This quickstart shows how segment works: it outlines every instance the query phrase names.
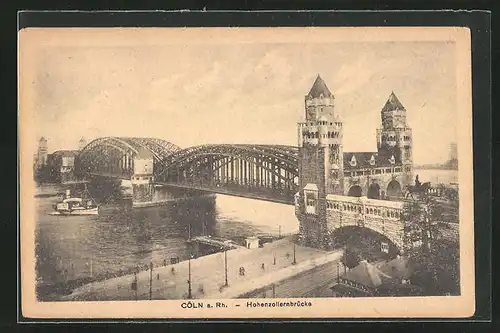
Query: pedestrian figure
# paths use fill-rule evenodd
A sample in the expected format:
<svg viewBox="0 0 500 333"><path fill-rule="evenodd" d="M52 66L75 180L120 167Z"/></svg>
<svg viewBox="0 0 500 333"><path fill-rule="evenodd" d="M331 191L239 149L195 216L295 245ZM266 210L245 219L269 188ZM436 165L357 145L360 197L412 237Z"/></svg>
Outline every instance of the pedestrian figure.
<svg viewBox="0 0 500 333"><path fill-rule="evenodd" d="M285 255L288 260L290 256L290 253L287 252Z"/></svg>
<svg viewBox="0 0 500 333"><path fill-rule="evenodd" d="M204 288L202 284L200 284L198 289L199 293L204 294Z"/></svg>
<svg viewBox="0 0 500 333"><path fill-rule="evenodd" d="M166 258L165 260L164 258L163 265L164 266L168 265L167 264Z"/></svg>
<svg viewBox="0 0 500 333"><path fill-rule="evenodd" d="M261 265L261 269L264 270L265 268L265 266L263 262Z"/></svg>
<svg viewBox="0 0 500 333"><path fill-rule="evenodd" d="M172 267L171 270L172 275L175 275L175 267Z"/></svg>
<svg viewBox="0 0 500 333"><path fill-rule="evenodd" d="M245 271L244 267L240 267L239 270L239 275L244 276L245 275Z"/></svg>
<svg viewBox="0 0 500 333"><path fill-rule="evenodd" d="M157 276L157 280L159 280L159 276L160 277L158 272Z"/></svg>

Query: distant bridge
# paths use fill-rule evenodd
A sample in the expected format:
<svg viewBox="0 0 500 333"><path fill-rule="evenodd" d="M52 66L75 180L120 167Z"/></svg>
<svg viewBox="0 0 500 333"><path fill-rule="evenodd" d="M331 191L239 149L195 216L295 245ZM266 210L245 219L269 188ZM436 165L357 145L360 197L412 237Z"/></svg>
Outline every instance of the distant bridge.
<svg viewBox="0 0 500 333"><path fill-rule="evenodd" d="M270 201L293 204L293 197L298 189L298 148L284 145L218 144L203 145L182 149L168 141L152 138L137 138L107 137L93 140L78 154L75 167L78 174L130 180L135 175L152 175L153 184L203 190L211 192ZM152 166L143 161L149 161Z"/></svg>

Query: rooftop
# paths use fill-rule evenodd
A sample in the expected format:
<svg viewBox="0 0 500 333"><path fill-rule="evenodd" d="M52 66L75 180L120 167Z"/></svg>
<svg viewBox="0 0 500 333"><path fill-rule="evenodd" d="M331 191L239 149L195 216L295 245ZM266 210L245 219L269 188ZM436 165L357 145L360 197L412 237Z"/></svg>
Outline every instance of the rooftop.
<svg viewBox="0 0 500 333"><path fill-rule="evenodd" d="M408 258L403 257L399 257L381 265L379 269L386 274L394 278L403 279L408 279L412 275L413 271L409 263Z"/></svg>
<svg viewBox="0 0 500 333"><path fill-rule="evenodd" d="M398 110L406 111L406 110L393 91L391 93L385 105L382 110L383 111L392 111L397 109Z"/></svg>
<svg viewBox="0 0 500 333"><path fill-rule="evenodd" d="M333 95L326 85L322 78L321 78L319 74L318 75L312 87L307 96L308 97L313 98L317 98L321 96L322 95L325 97L333 97Z"/></svg>
<svg viewBox="0 0 500 333"><path fill-rule="evenodd" d="M392 155L387 154L383 154L376 152L343 152L344 169L358 169L378 167L383 167L392 165L390 161ZM354 166L350 165L353 155L356 161L356 165ZM400 163L395 155L395 164ZM373 155L374 163L371 165L371 161Z"/></svg>
<svg viewBox="0 0 500 333"><path fill-rule="evenodd" d="M353 268L346 273L343 277L345 279L359 283L363 285L371 288L375 288L388 281L392 278L380 270L376 266L369 263L365 260L362 260L359 265Z"/></svg>

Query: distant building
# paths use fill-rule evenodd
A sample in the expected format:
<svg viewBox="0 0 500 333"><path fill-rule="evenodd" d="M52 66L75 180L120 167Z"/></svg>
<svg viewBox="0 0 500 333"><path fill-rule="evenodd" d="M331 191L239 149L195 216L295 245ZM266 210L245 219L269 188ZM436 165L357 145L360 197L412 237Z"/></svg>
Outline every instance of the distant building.
<svg viewBox="0 0 500 333"><path fill-rule="evenodd" d="M85 138L82 137L79 141L78 150L83 150L83 149L87 144L87 140L86 142Z"/></svg>
<svg viewBox="0 0 500 333"><path fill-rule="evenodd" d="M74 170L75 168L75 158L79 151L71 150L61 150L53 153L49 155L47 163L51 171L53 181L63 182L62 183L75 180Z"/></svg>
<svg viewBox="0 0 500 333"><path fill-rule="evenodd" d="M456 160L458 155L457 144L455 143L451 143L450 146L450 160Z"/></svg>
<svg viewBox="0 0 500 333"><path fill-rule="evenodd" d="M39 141L38 145L38 149L36 155L36 163L37 167L45 166L47 164L48 152L48 143L47 139L42 136Z"/></svg>
<svg viewBox="0 0 500 333"><path fill-rule="evenodd" d="M49 157L48 150L48 143L46 138L41 137L38 143L38 147L36 152L33 157L33 172L34 178L37 182L41 182L48 181L50 177L50 171L47 165L48 155Z"/></svg>
<svg viewBox="0 0 500 333"><path fill-rule="evenodd" d="M457 144L455 143L451 143L450 146L450 158L448 162L447 161L447 166L453 169L458 169L458 155Z"/></svg>

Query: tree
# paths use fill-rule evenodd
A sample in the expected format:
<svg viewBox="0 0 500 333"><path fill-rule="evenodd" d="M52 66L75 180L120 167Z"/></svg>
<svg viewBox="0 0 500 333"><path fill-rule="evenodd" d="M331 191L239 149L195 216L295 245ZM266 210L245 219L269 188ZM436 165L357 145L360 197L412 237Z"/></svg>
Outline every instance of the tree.
<svg viewBox="0 0 500 333"><path fill-rule="evenodd" d="M359 250L355 248L350 246L346 246L346 248L342 257L340 261L341 261L342 264L350 269L356 267L359 263L361 260L361 256Z"/></svg>
<svg viewBox="0 0 500 333"><path fill-rule="evenodd" d="M447 293L455 294L459 293L458 247L450 243L443 240L438 225L438 221L442 220L443 209L434 199L427 195L421 195L418 200L411 200L405 203L402 218L405 224L405 247L414 268L414 273L411 279L413 283L418 285L425 289L426 294L437 295L443 295Z"/></svg>

